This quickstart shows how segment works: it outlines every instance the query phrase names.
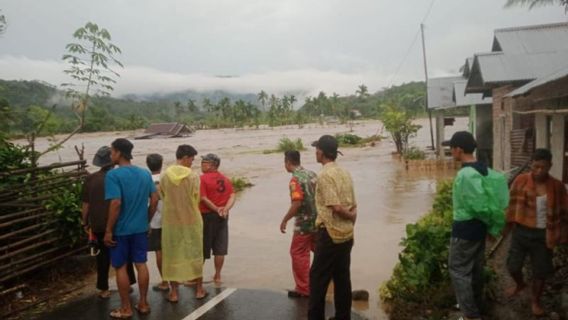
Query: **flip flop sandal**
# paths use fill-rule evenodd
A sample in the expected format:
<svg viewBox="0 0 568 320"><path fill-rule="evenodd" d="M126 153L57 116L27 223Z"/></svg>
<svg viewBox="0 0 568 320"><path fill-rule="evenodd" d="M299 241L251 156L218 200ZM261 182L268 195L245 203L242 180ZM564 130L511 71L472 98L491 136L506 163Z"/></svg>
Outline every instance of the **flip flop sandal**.
<svg viewBox="0 0 568 320"><path fill-rule="evenodd" d="M140 308L138 304L137 303L134 307L137 312L142 315L146 315L150 313L151 311L150 307L144 308Z"/></svg>
<svg viewBox="0 0 568 320"><path fill-rule="evenodd" d="M111 318L116 319L131 319L133 315L131 313L130 315L123 313L124 312L120 309L116 309L110 312L112 313L109 314Z"/></svg>
<svg viewBox="0 0 568 320"><path fill-rule="evenodd" d="M206 290L204 295L200 297L196 297L197 300L202 300L206 298L209 294Z"/></svg>
<svg viewBox="0 0 568 320"><path fill-rule="evenodd" d="M105 300L110 298L111 296L111 292L109 291L110 292L102 293L98 293L97 296L100 300L101 299Z"/></svg>
<svg viewBox="0 0 568 320"><path fill-rule="evenodd" d="M155 291L165 292L169 291L169 287L161 287L160 285L156 285L151 288Z"/></svg>

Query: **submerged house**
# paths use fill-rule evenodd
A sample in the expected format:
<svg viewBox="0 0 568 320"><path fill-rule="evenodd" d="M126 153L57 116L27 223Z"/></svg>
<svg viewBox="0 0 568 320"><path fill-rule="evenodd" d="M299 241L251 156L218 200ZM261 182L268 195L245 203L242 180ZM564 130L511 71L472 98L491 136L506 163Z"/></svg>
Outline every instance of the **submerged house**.
<svg viewBox="0 0 568 320"><path fill-rule="evenodd" d="M158 123L152 124L145 130L144 134L135 138L136 139L150 139L160 137L174 138L181 137L185 137L191 135L194 131L193 129L184 124L175 122L173 123Z"/></svg>

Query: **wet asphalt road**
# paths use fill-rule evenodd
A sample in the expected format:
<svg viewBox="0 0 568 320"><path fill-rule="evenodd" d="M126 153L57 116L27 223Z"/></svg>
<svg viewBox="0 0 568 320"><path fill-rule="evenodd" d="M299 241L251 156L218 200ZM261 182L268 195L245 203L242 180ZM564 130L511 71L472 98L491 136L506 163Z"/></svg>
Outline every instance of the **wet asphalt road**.
<svg viewBox="0 0 568 320"><path fill-rule="evenodd" d="M284 292L280 292L264 290L233 289L206 287L209 295L206 299L199 301L193 298L194 292L193 288L180 287L180 301L176 305L165 301L166 293L149 291L149 301L152 312L148 315L140 315L135 312L133 319L156 320L191 320L195 319L210 320L224 319L228 320L285 319L307 319L307 299L289 299ZM89 320L110 319L109 314L112 309L119 307L120 301L117 293L113 293L112 297L107 300L102 300L94 296L83 298L67 304L40 318L42 320L59 320L74 319ZM333 316L333 306L327 304L326 318ZM137 289L131 295L132 304L136 303ZM364 319L353 313L352 320L359 320Z"/></svg>

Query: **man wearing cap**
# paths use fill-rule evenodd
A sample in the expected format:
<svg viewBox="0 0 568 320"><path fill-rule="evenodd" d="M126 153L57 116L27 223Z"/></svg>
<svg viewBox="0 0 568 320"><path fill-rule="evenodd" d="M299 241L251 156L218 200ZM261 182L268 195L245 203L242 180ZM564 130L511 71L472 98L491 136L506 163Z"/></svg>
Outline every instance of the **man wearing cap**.
<svg viewBox="0 0 568 320"><path fill-rule="evenodd" d="M198 300L205 298L208 294L203 288L202 284L203 264L203 226L202 217L199 210L200 192L199 186L200 182L199 176L191 167L197 152L191 145L179 145L176 154L176 164L168 167L160 181L160 191L163 203L162 222L163 279L170 282L171 289L167 300L173 303L179 302L179 292L178 287L180 282L190 280L196 280L195 296Z"/></svg>
<svg viewBox="0 0 568 320"><path fill-rule="evenodd" d="M82 190L82 224L87 233L92 232L95 236L99 252L96 257L97 271L97 281L96 288L99 290L98 297L102 299L109 299L111 294L108 283L110 264L110 259L109 250L103 243L108 216L109 202L105 200L105 191L104 182L107 172L113 168L113 164L110 156L111 150L107 145L99 148L93 159L93 165L100 168L100 170L90 175L85 179ZM127 263L127 271L131 286L136 283L136 279L132 263Z"/></svg>
<svg viewBox="0 0 568 320"><path fill-rule="evenodd" d="M315 199L317 212L316 224L317 232L314 258L310 273L310 289L308 319L313 320L325 320L325 297L330 280L334 280L335 320L351 319L351 298L350 257L354 235L353 230L357 215L357 205L351 176L346 170L338 166L335 162L338 152L338 143L334 136L325 135L311 145L316 147L316 161L324 166L318 175L317 180Z"/></svg>
<svg viewBox="0 0 568 320"><path fill-rule="evenodd" d="M122 307L114 310L110 314L111 318L123 319L132 317L133 313L129 297L129 287L126 266L129 259L134 263L137 270L140 296L135 308L140 314L149 314L150 308L146 298L149 284L149 272L146 264L148 247L148 224L156 210L159 199L155 185L148 171L131 164L133 144L126 139L118 138L111 145L111 158L113 163L120 166L108 172L105 178L105 199L110 200L109 213L104 240L105 244L110 247L111 263L116 271L117 286L119 291Z"/></svg>
<svg viewBox="0 0 568 320"><path fill-rule="evenodd" d="M454 159L461 162L462 167L457 174L453 184L453 222L450 242L449 261L448 267L458 304L466 319L481 319L483 303L483 273L485 253L485 242L488 234L495 236L500 234L505 224L504 211L508 207L509 195L505 176L490 169L484 163L477 161L473 153L476 148L476 143L471 133L464 131L454 133L450 141L451 152Z"/></svg>
<svg viewBox="0 0 568 320"><path fill-rule="evenodd" d="M203 173L200 178L201 183L200 188L201 199L200 208L203 217L204 227L203 235L204 259L209 259L212 251L214 256L215 274L213 279L216 284L221 284L221 272L224 262L224 258L228 252L228 223L229 213L235 202L235 195L231 181L218 170L221 160L217 155L210 153L202 157L201 168Z"/></svg>

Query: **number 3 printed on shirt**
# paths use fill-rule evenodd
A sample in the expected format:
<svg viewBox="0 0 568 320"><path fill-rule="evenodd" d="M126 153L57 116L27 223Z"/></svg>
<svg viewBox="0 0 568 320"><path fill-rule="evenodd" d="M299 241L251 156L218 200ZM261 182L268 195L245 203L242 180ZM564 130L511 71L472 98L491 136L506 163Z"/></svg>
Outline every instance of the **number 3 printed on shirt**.
<svg viewBox="0 0 568 320"><path fill-rule="evenodd" d="M224 179L220 179L216 181L217 187L216 191L220 193L224 193L226 189L225 184L225 183Z"/></svg>

